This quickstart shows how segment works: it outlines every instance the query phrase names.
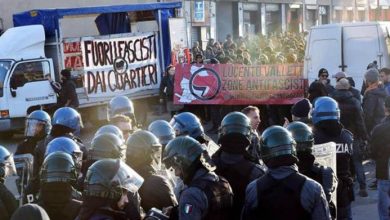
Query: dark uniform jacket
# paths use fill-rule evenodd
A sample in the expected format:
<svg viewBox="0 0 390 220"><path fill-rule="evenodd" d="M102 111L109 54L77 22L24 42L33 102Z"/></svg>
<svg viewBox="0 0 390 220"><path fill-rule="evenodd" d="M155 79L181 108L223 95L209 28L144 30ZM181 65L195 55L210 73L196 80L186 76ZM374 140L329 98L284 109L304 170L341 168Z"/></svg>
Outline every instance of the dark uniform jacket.
<svg viewBox="0 0 390 220"><path fill-rule="evenodd" d="M187 188L183 190L179 198L178 215L178 220L219 220L232 219L231 210L232 212L233 198L233 193L228 182L223 178L215 174L204 169L199 169L194 175L194 176Z"/></svg>
<svg viewBox="0 0 390 220"><path fill-rule="evenodd" d="M65 106L67 100L71 100L69 107L76 108L79 106L79 102L76 91L76 85L74 81L70 79L63 81L62 86L59 97L59 106Z"/></svg>
<svg viewBox="0 0 390 220"><path fill-rule="evenodd" d="M0 219L5 220L6 220L10 219L15 210L18 208L18 205L16 200L14 196L6 187L2 182L1 180L0 183Z"/></svg>
<svg viewBox="0 0 390 220"><path fill-rule="evenodd" d="M214 154L212 158L217 168L215 172L219 175L225 177L229 182L232 188L234 195L233 215L235 219L239 218L245 199L245 192L246 188L249 183L263 175L264 175L264 171L256 164L244 158L244 156L240 154L232 154L225 152L221 150Z"/></svg>
<svg viewBox="0 0 390 220"><path fill-rule="evenodd" d="M161 210L166 207L175 206L178 204L172 187L168 180L162 176L153 174L145 178L144 182L139 190L139 192L141 199L141 205L145 212L147 212L153 207Z"/></svg>
<svg viewBox="0 0 390 220"><path fill-rule="evenodd" d="M372 153L372 157L376 162L376 178L382 180L389 180L389 167L388 163L390 156L390 137L389 133L390 129L390 116L387 116L383 122L376 126L373 130L371 138L369 142Z"/></svg>
<svg viewBox="0 0 390 220"><path fill-rule="evenodd" d="M269 169L266 175L250 183L246 190L245 204L243 209L242 218L244 220L261 219L257 214L258 213L264 211L264 214L271 211L274 216L282 217L280 219L305 219L326 220L330 219L329 211L325 195L320 184L311 179L299 174L298 173L296 164L291 166L284 166L272 169ZM299 175L298 190L292 190L299 192L297 196L295 191L295 195L287 199L282 199L274 197L270 201L263 201L271 203L275 206L268 210L262 210L262 203L264 198L262 198L263 193L266 193L268 197L273 195L269 195L270 192L276 195L284 195L271 190L277 185L271 184L271 188L269 190L259 191L258 190L263 188L263 184L266 177L271 177L274 181L278 182L290 177L292 175ZM290 203L298 206L297 208L289 211L285 211L278 206L278 203L286 205ZM277 217L273 217L269 218L265 217L263 219L278 219ZM295 187L291 185L287 187Z"/></svg>
<svg viewBox="0 0 390 220"><path fill-rule="evenodd" d="M347 130L351 131L355 139L358 138L362 140L367 140L367 134L363 117L363 111L360 103L355 97L349 90L335 90L330 97L334 98L338 102L340 110L341 115L340 117L340 121Z"/></svg>

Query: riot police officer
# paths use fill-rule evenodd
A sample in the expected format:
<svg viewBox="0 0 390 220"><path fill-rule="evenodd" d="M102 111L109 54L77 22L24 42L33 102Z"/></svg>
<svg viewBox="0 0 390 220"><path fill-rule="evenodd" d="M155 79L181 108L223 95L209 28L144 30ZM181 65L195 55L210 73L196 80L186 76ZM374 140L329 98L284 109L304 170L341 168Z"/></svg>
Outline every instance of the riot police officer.
<svg viewBox="0 0 390 220"><path fill-rule="evenodd" d="M119 115L124 115L130 118L132 123L133 127L137 127L137 123L135 115L133 102L127 97L125 96L117 96L112 98L108 104L107 109L108 120L111 121L114 116Z"/></svg>
<svg viewBox="0 0 390 220"><path fill-rule="evenodd" d="M144 179L122 161L113 159L103 159L93 163L88 170L85 182L85 189L83 193L83 203L79 214L76 220L92 219L125 220L132 217L126 215L126 214L123 210L127 203L129 203L127 192L136 193L142 184Z"/></svg>
<svg viewBox="0 0 390 220"><path fill-rule="evenodd" d="M40 201L37 203L45 209L51 219L66 220L74 220L78 214L81 207L81 201L74 199L72 195L74 190L73 187L76 183L77 179L77 169L72 157L67 153L58 151L47 156L42 166L41 173Z"/></svg>
<svg viewBox="0 0 390 220"><path fill-rule="evenodd" d="M36 110L29 114L26 119L24 136L26 136L22 143L19 144L15 153L15 155L22 154L33 154L38 142L42 140L50 133L51 129L51 119L49 114L44 111L40 110Z"/></svg>
<svg viewBox="0 0 390 220"><path fill-rule="evenodd" d="M176 176L180 177L188 187L181 192L177 211L179 220L192 219L190 220L211 219L215 220L222 219L232 219L231 211L233 203L233 193L229 184L226 179L214 173L215 167L212 165L211 160L204 146L194 139L185 135L184 137L178 137L169 142L164 151L163 161L167 168L174 168ZM174 218L173 213L173 211L170 218Z"/></svg>
<svg viewBox="0 0 390 220"><path fill-rule="evenodd" d="M126 143L127 147L126 154L126 163L144 178L144 182L139 191L141 199L141 205L145 212L147 212L154 207L161 210L165 207L173 206L177 206L177 201L173 191L172 185L171 185L166 177L156 174L161 168L161 163L162 147L157 137L148 131L140 130L132 134Z"/></svg>
<svg viewBox="0 0 390 220"><path fill-rule="evenodd" d="M52 129L49 135L45 139L44 141L40 142L34 152L34 157L33 178L36 182L39 178L38 178L41 165L43 163L44 157L48 143L55 138L60 137L67 137L75 141L80 147L83 152L84 160L87 155L87 151L79 138L74 135L75 132L79 131L83 126L82 120L80 114L75 110L69 107L64 107L59 109L54 113L52 121Z"/></svg>
<svg viewBox="0 0 390 220"><path fill-rule="evenodd" d="M94 137L96 137L101 134L108 133L114 134L115 135L123 141L123 144L126 141L124 137L123 133L117 126L113 125L105 125L101 127L95 132Z"/></svg>
<svg viewBox="0 0 390 220"><path fill-rule="evenodd" d="M12 154L4 147L0 145L0 219L4 219L7 220L11 218L11 216L18 206L14 196L6 187L4 184L6 178L16 172Z"/></svg>
<svg viewBox="0 0 390 220"><path fill-rule="evenodd" d="M314 144L314 136L310 127L302 122L296 121L289 124L286 129L291 132L293 137L296 142L296 146L297 156L299 160L297 164L298 166L299 172L306 176L311 178L321 184L325 193L329 205L329 209L332 217L334 220L336 217L336 208L334 199L337 186L337 178L332 168L315 162L315 157L312 153L312 148Z"/></svg>
<svg viewBox="0 0 390 220"><path fill-rule="evenodd" d="M335 142L337 147L336 152L337 176L338 180L337 195L337 219L348 219L352 218L351 207L351 203L354 199L353 185L353 181L351 173L351 161L352 155L353 137L352 133L345 129L340 122L340 112L337 101L329 97L319 97L315 102L312 114L314 141L315 144L319 144L331 142Z"/></svg>
<svg viewBox="0 0 390 220"><path fill-rule="evenodd" d="M248 154L247 149L250 145L251 129L249 117L240 112L231 112L224 117L221 123L218 142L221 147L213 156L213 161L216 166L216 173L221 176L225 177L229 182L232 187L234 195L234 202L233 211L234 219L239 219L245 199L245 190L248 184L252 181L263 175L264 171L252 161Z"/></svg>
<svg viewBox="0 0 390 220"><path fill-rule="evenodd" d="M120 159L125 161L126 151L126 147L124 141L117 136L112 133L104 132L100 131L96 133L94 138L93 138L91 143L91 147L89 151L87 160L82 168L83 177L85 177L86 173L88 169L92 164L98 160L103 159Z"/></svg>
<svg viewBox="0 0 390 220"><path fill-rule="evenodd" d="M218 145L213 142L211 138L207 136L204 132L204 129L198 117L192 113L188 112L183 112L181 113L176 115L171 119L170 124L173 128L175 130L176 136L178 136L187 135L195 139L202 144L205 144L210 155L214 154L218 149Z"/></svg>
<svg viewBox="0 0 390 220"><path fill-rule="evenodd" d="M292 220L297 219L301 220L305 219L328 220L330 216L328 207L324 192L320 184L313 180L299 173L296 164L298 160L296 156L295 141L289 132L284 128L280 126L271 126L264 131L261 138L260 147L262 158L265 163L269 168L266 174L248 185L242 219L287 219Z"/></svg>
<svg viewBox="0 0 390 220"><path fill-rule="evenodd" d="M157 121L153 121L148 127L148 130L156 136L161 144L163 149L161 150L163 151L165 147L168 142L176 137L175 131L173 128L167 121L163 120L155 120Z"/></svg>

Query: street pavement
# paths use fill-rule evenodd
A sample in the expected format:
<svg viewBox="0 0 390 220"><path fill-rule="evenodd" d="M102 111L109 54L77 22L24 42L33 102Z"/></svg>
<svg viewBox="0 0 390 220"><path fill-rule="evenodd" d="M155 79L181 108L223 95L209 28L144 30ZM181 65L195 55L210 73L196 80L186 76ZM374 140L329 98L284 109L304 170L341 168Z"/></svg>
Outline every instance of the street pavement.
<svg viewBox="0 0 390 220"><path fill-rule="evenodd" d="M377 202L378 202L377 195L377 190L372 190L368 189L368 197L364 198L360 197L357 193L358 193L359 188L357 183L355 183L355 200L352 204L352 212L354 220L365 220L378 219ZM17 144L21 142L23 138L22 134L16 134L13 138L9 139L0 139L0 145L2 145L9 149L11 152L15 152ZM364 167L367 180L367 185L369 185L373 182L375 175L375 164L371 161L364 161ZM97 129L92 125L88 125L88 123L84 123L87 125L81 134L82 139L87 146L89 146L94 133ZM169 121L170 117L168 114L157 114L149 113L147 122L148 121L147 125L154 120L161 119ZM216 141L217 137L217 133L208 133L207 131L213 126L207 122L204 126L206 134Z"/></svg>

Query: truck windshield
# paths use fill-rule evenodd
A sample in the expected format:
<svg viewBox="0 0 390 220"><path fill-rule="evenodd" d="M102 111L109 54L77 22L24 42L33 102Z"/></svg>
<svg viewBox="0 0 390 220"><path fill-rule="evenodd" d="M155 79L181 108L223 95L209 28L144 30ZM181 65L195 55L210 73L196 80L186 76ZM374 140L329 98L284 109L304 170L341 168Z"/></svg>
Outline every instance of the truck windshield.
<svg viewBox="0 0 390 220"><path fill-rule="evenodd" d="M0 59L0 97L4 96L3 95L4 82L7 74L11 66L11 61L1 61Z"/></svg>

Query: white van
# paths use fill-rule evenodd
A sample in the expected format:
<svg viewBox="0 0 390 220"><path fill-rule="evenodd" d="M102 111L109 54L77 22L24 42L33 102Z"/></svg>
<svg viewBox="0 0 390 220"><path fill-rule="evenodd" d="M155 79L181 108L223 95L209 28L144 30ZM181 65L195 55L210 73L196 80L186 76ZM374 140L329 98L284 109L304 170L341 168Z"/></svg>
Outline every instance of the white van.
<svg viewBox="0 0 390 220"><path fill-rule="evenodd" d="M355 83L355 87L360 90L363 82L365 72L368 64L376 60L379 68L386 67L390 67L388 49L389 39L386 24L374 22L365 22L361 23L354 23L332 24L318 26L311 28L307 40L304 65L304 72L310 83L318 78L318 72L322 67L328 70L330 77L334 74L340 71L344 71L348 76L353 77ZM335 85L335 80L330 78L332 85Z"/></svg>

